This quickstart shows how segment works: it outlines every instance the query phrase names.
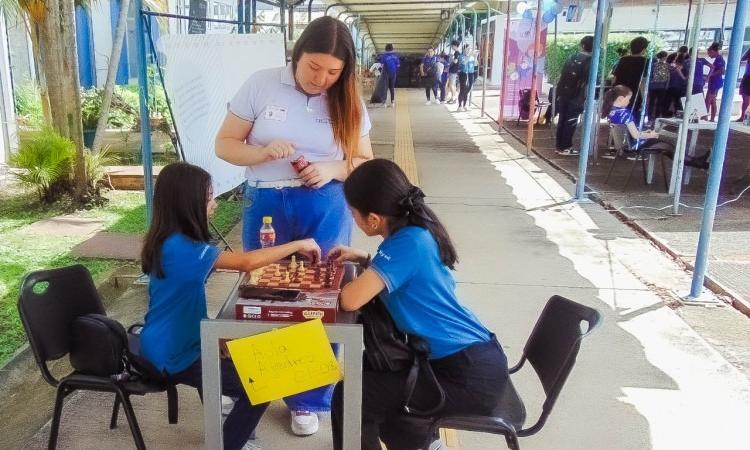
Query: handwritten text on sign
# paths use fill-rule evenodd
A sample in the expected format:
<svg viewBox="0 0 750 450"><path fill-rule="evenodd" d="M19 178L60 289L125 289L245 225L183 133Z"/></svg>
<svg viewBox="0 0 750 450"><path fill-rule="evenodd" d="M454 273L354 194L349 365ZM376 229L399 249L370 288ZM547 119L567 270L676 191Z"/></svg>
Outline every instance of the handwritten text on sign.
<svg viewBox="0 0 750 450"><path fill-rule="evenodd" d="M255 405L267 402L337 382L342 379L342 373L324 329L321 321L317 319L260 334L227 342L228 349L251 403Z"/></svg>

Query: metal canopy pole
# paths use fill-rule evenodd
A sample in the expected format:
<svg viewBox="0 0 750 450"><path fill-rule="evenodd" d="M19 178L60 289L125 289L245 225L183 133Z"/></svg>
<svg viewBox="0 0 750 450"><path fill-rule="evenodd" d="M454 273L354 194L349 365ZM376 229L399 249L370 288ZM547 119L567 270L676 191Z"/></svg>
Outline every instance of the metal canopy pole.
<svg viewBox="0 0 750 450"><path fill-rule="evenodd" d="M584 127L579 159L579 172L576 184L576 191L575 196L576 200L582 200L584 197L585 184L589 150L590 148L593 123L596 86L599 62L600 61L602 33L604 14L607 7L607 0L597 0L597 6L594 39L594 43L589 71L588 79L586 100L584 114Z"/></svg>
<svg viewBox="0 0 750 450"><path fill-rule="evenodd" d="M692 5L693 1L689 0L688 4L686 21L684 38L683 45L687 45L690 26L689 28L691 14L692 10ZM698 15L695 16L698 17Z"/></svg>
<svg viewBox="0 0 750 450"><path fill-rule="evenodd" d="M647 66L645 79L643 81L643 89L642 102L638 127L639 131L643 130L647 113L648 103L648 97L650 93L650 85L652 74L654 60L654 56L656 49L652 42L650 42L648 53L649 56ZM655 36L658 25L660 14L661 0L656 0L656 9L653 28L653 33ZM640 138L636 142L636 150L638 150L640 143Z"/></svg>
<svg viewBox="0 0 750 450"><path fill-rule="evenodd" d="M147 62L144 24L144 20L151 20L143 14L143 5L142 0L135 0L134 6L136 13L136 43L138 58L139 100L141 131L141 148L143 169L144 185L144 190L146 205L146 221L148 226L151 223L153 215L153 161L151 135L150 115L148 103L148 89Z"/></svg>
<svg viewBox="0 0 750 450"><path fill-rule="evenodd" d="M536 112L536 104L537 90L536 86L538 78L537 72L538 70L537 63L539 56L539 49L541 38L542 8L543 7L542 0L538 0L535 22L535 31L533 55L532 68L532 74L529 101L529 115L527 125L526 157L530 155L533 143L534 122L533 118Z"/></svg>
<svg viewBox="0 0 750 450"><path fill-rule="evenodd" d="M689 70L683 116L673 160L672 177L670 185L675 190L668 193L674 194L672 209L672 214L678 215L684 169L684 165L689 124L691 119L690 114L692 103L692 91L695 77L698 49L698 40L704 6L704 0L699 0L690 37L691 53L691 62Z"/></svg>
<svg viewBox="0 0 750 450"><path fill-rule="evenodd" d="M712 149L703 215L696 256L696 262L691 286L690 297L695 298L701 294L707 268L707 262L711 235L715 217L730 124L733 95L724 95L721 102L714 142ZM726 78L727 82L726 87L733 90L738 76L744 38L749 1L737 1L727 60Z"/></svg>
<svg viewBox="0 0 750 450"><path fill-rule="evenodd" d="M498 134L502 131L503 127L505 98L507 78L508 69L507 68L509 61L509 31L511 23L511 1L507 0L506 21L506 25L504 34L503 57L500 92L499 95L499 113L497 122L498 126Z"/></svg>

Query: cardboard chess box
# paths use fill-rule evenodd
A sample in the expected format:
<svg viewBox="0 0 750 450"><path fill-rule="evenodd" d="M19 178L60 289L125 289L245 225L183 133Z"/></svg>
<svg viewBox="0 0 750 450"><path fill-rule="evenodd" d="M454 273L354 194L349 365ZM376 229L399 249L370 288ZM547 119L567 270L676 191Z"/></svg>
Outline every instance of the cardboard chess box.
<svg viewBox="0 0 750 450"><path fill-rule="evenodd" d="M235 307L235 317L239 320L255 320L289 322L300 322L313 319L320 319L325 323L335 323L337 319L339 290L334 290L305 292L301 300L295 301L280 301L243 298L238 298Z"/></svg>

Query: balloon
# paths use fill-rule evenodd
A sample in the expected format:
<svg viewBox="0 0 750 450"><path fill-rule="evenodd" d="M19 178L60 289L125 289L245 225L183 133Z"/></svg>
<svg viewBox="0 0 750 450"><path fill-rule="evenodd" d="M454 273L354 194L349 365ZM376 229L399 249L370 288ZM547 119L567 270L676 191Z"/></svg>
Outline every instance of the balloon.
<svg viewBox="0 0 750 450"><path fill-rule="evenodd" d="M556 2L555 0L543 0L543 9L545 12L548 11L552 11L552 10L555 6Z"/></svg>
<svg viewBox="0 0 750 450"><path fill-rule="evenodd" d="M534 17L534 12L530 9L526 9L523 14L523 18L528 19L533 19Z"/></svg>
<svg viewBox="0 0 750 450"><path fill-rule="evenodd" d="M547 24L554 22L557 15L550 11L546 11L548 12L545 12L542 18L543 22Z"/></svg>
<svg viewBox="0 0 750 450"><path fill-rule="evenodd" d="M563 10L564 8L562 4L560 3L556 3L554 7L554 10L555 14L560 14Z"/></svg>
<svg viewBox="0 0 750 450"><path fill-rule="evenodd" d="M516 10L518 14L523 15L529 8L528 4L525 2L521 2L517 4Z"/></svg>
<svg viewBox="0 0 750 450"><path fill-rule="evenodd" d="M510 74L510 79L514 81L519 79L519 74L516 72L514 72Z"/></svg>

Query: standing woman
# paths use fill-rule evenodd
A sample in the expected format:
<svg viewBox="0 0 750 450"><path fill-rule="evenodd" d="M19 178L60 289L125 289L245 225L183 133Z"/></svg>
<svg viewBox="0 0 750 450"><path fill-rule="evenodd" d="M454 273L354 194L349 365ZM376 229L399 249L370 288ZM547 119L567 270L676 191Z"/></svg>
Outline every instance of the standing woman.
<svg viewBox="0 0 750 450"><path fill-rule="evenodd" d="M708 49L708 56L714 59L711 70L708 76L708 88L706 98L706 106L710 116L710 121L714 122L717 111L717 98L719 90L723 89L724 81L724 76L726 65L724 58L720 55L721 45L715 41Z"/></svg>
<svg viewBox="0 0 750 450"><path fill-rule="evenodd" d="M230 102L229 111L216 137L216 155L230 163L246 167L247 186L243 219L243 246L245 251L260 248L259 231L264 216L272 216L277 245L305 238L314 238L325 253L337 245L346 245L351 241L352 220L345 201L342 184L353 168L373 157L369 136L370 124L355 78L355 46L346 24L327 16L312 21L305 29L295 45L291 63L284 67L258 71L247 80ZM317 412L330 410L332 387L324 387L284 399L291 411L292 432L299 435L314 434L318 428ZM289 162L301 156L311 163L298 173Z"/></svg>

